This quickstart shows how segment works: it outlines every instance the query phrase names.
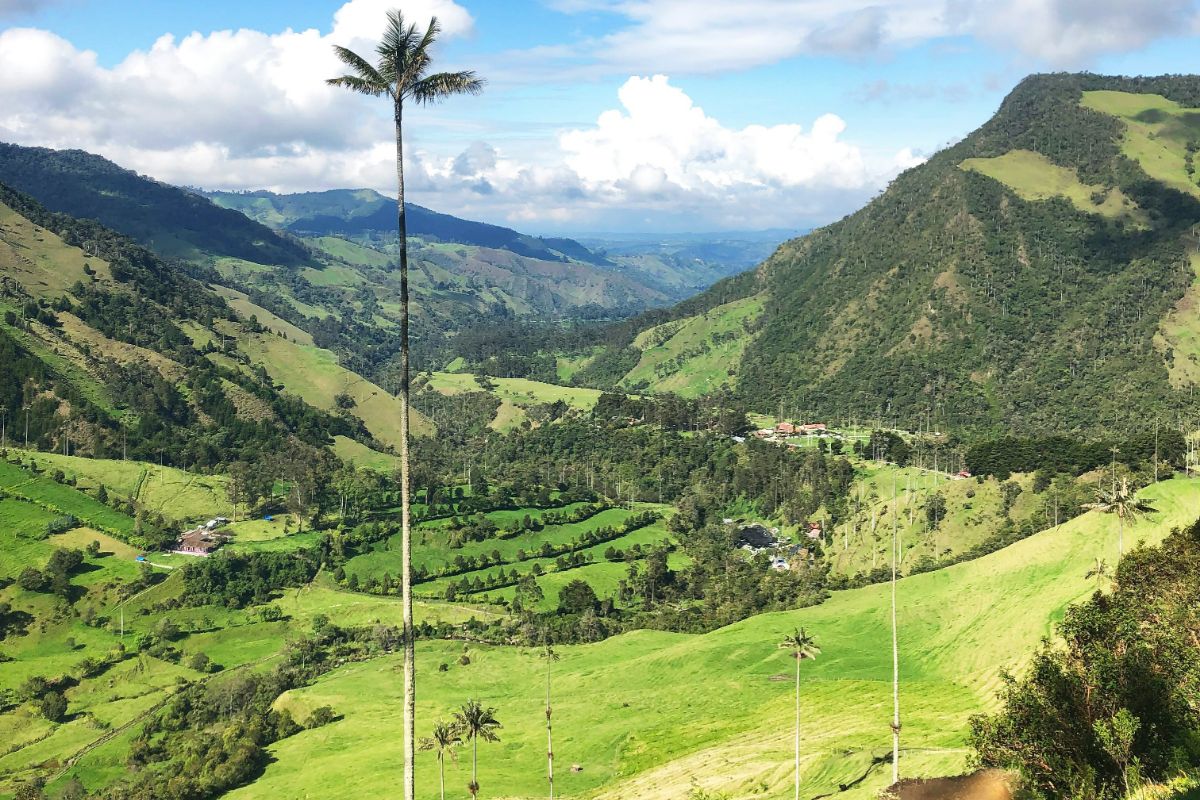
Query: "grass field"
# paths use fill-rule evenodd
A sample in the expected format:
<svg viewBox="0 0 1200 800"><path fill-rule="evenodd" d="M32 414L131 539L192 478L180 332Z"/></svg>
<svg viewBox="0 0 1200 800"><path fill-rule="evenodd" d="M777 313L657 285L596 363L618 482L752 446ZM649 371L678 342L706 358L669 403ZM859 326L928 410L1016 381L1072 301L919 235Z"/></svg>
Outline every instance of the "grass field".
<svg viewBox="0 0 1200 800"><path fill-rule="evenodd" d="M112 276L108 263L98 258L86 256L80 249L67 244L57 235L29 221L0 202L0 273L15 280L35 297L48 299L62 296L78 281L92 282L84 272L84 265L88 266L95 272L94 280L104 284L112 284Z"/></svg>
<svg viewBox="0 0 1200 800"><path fill-rule="evenodd" d="M1200 383L1200 298L1200 252L1192 252L1189 257L1194 276L1193 282L1175 306L1161 322L1154 338L1156 346L1164 355L1169 351L1171 355L1168 365L1170 381L1177 387Z"/></svg>
<svg viewBox="0 0 1200 800"><path fill-rule="evenodd" d="M254 362L262 364L273 381L317 408L332 410L336 407L335 398L344 392L356 401L351 413L361 419L374 437L388 444L399 446L399 427L400 403L392 394L341 366L331 351L303 345L272 335L250 335L238 343ZM429 420L414 410L411 415L412 431L417 435L433 435L435 428Z"/></svg>
<svg viewBox="0 0 1200 800"><path fill-rule="evenodd" d="M970 549L999 531L1005 522L999 481L989 477L982 482L974 480L951 480L945 475L915 468L900 468L865 460L858 465L860 477L851 498L848 517L826 534L825 553L835 572L851 575L890 563L892 515L894 509L901 548L901 572L906 574L924 557L943 560ZM1045 497L1032 493L1032 475L1014 475L1011 479L1022 488L1007 516L1017 524L1034 516ZM936 529L930 529L926 515L926 503L933 492L940 493L946 502L946 514ZM892 503L893 478L896 486L896 503ZM1044 520L1045 527L1053 520Z"/></svg>
<svg viewBox="0 0 1200 800"><path fill-rule="evenodd" d="M1122 141L1122 153L1137 162L1149 176L1174 188L1200 198L1200 183L1195 176L1189 176L1186 169L1186 143L1200 141L1200 109L1186 108L1159 95L1110 91L1089 91L1083 93L1082 106L1118 117L1125 124L1125 134Z"/></svg>
<svg viewBox="0 0 1200 800"><path fill-rule="evenodd" d="M414 567L436 571L450 563L457 556L472 557L499 551L505 565L515 561L518 549L531 552L546 543L561 545L577 539L584 532L606 526L616 526L633 514L633 510L615 508L602 511L580 522L546 526L540 531L530 531L509 539L495 538L480 542L467 542L460 548L451 548L448 543L447 519L432 520L418 525L414 534L412 559ZM379 578L387 573L396 578L401 572L400 538L398 534L377 544L374 550L351 559L346 566L347 574L357 574L360 579ZM527 515L539 520L546 511L538 509L519 509L488 512L485 516L502 530ZM571 512L584 504L579 503L565 506L562 511ZM658 507L643 503L636 509Z"/></svg>
<svg viewBox="0 0 1200 800"><path fill-rule="evenodd" d="M29 501L56 514L70 514L93 527L123 535L133 535L135 520L66 485L59 484L42 475L37 475L24 469L0 460L0 488L12 495Z"/></svg>
<svg viewBox="0 0 1200 800"><path fill-rule="evenodd" d="M787 657L775 644L796 625L806 625L824 649L820 659L805 665L803 692L805 722L802 796L830 793L866 773L866 780L837 797L853 800L871 798L888 780L886 764L870 769L870 759L886 754L890 744L890 665L887 585L837 593L821 607L759 616L703 636L640 631L593 645L566 647L555 671L556 784L563 797L678 799L691 783L738 798L790 796L792 688ZM1019 665L1067 608L1097 588L1084 574L1097 555L1115 555L1115 519L1092 513L978 560L899 582L901 662L902 776L948 774L965 767L964 735L968 714L991 706L1001 668ZM303 733L272 747L276 760L258 782L231 794L236 799L322 797L336 792L367 796L384 795L399 777L400 686L395 657L341 668L312 686L285 696L290 708L329 704L345 718L328 727ZM462 643L422 642L419 648L418 732L471 696L498 707L502 743L480 746L480 783L489 797L536 797L544 793L543 667L532 650L469 646L470 665L457 665ZM1160 512L1127 531L1127 539L1158 540L1169 528L1194 518L1200 481L1177 479L1144 490ZM433 757L418 755L420 798L435 798L437 779ZM463 764L447 769L451 787L461 787L469 775ZM435 670L441 662L452 664L446 673Z"/></svg>
<svg viewBox="0 0 1200 800"><path fill-rule="evenodd" d="M960 164L960 168L981 173L1004 184L1023 199L1033 201L1064 198L1081 211L1116 219L1126 219L1140 226L1148 226L1148 220L1142 211L1118 189L1082 183L1074 169L1057 166L1041 154L1026 150L1014 150L997 157L967 159Z"/></svg>
<svg viewBox="0 0 1200 800"><path fill-rule="evenodd" d="M225 490L226 478L220 475L202 475L146 462L86 458L36 451L12 450L25 462L33 461L44 471L62 470L66 476L75 478L78 488L92 490L103 484L108 492L134 499L147 508L173 518L188 521L229 513L231 507Z"/></svg>
<svg viewBox="0 0 1200 800"><path fill-rule="evenodd" d="M505 431L514 429L526 419L526 410L533 406L561 401L570 408L582 412L591 412L602 392L598 390L576 387L561 386L523 378L488 378L495 387L489 391L502 402L489 426L496 430ZM434 372L430 374L429 387L445 395L483 391L473 373L457 372Z"/></svg>
<svg viewBox="0 0 1200 800"><path fill-rule="evenodd" d="M398 457L376 451L364 445L357 441L344 436L335 436L334 440L333 451L339 458L354 463L357 467L367 468L382 472L390 473L399 467Z"/></svg>
<svg viewBox="0 0 1200 800"><path fill-rule="evenodd" d="M753 326L763 311L764 299L760 294L719 306L700 315L656 326L640 333L633 345L643 352L639 363L622 379L621 385L629 387L647 386L650 391L668 391L691 397L711 392L723 385L734 385L733 372L743 352L753 336Z"/></svg>

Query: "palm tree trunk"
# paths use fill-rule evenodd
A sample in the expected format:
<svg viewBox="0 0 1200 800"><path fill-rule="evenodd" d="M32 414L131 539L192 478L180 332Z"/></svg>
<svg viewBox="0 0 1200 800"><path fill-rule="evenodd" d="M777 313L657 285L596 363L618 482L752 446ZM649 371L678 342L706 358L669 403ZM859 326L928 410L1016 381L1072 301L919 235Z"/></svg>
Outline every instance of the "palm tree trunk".
<svg viewBox="0 0 1200 800"><path fill-rule="evenodd" d="M794 654L796 658L795 695L795 721L794 762L794 799L799 800L800 792L800 665L801 659L798 652Z"/></svg>
<svg viewBox="0 0 1200 800"><path fill-rule="evenodd" d="M1119 559L1123 554L1123 515L1118 512L1118 553Z"/></svg>
<svg viewBox="0 0 1200 800"><path fill-rule="evenodd" d="M400 266L400 301L401 309L400 332L401 367L400 372L400 446L402 549L402 588L404 660L404 800L415 800L415 651L412 597L409 428L410 360L409 327L409 299L402 133L402 104L398 97L395 102L395 127L398 195L398 223Z"/></svg>
<svg viewBox="0 0 1200 800"><path fill-rule="evenodd" d="M444 755L439 752L438 756L439 768L440 790L440 799L445 800L444 762Z"/></svg>
<svg viewBox="0 0 1200 800"><path fill-rule="evenodd" d="M471 793L473 798L477 798L479 786L477 778L477 757L478 735L474 735L473 740L472 787Z"/></svg>
<svg viewBox="0 0 1200 800"><path fill-rule="evenodd" d="M897 603L896 596L898 543L895 513L895 477L893 483L893 531L892 554L891 598L892 643L893 657L893 699L894 711L892 725L893 740L892 779L893 786L899 779L899 769L898 765L900 724L898 692L898 646L897 623Z"/></svg>
<svg viewBox="0 0 1200 800"><path fill-rule="evenodd" d="M546 693L546 717L548 742L547 746L548 770L549 796L550 800L554 800L553 752L552 735L552 727L551 718L552 714L551 701L551 660L548 655L547 660Z"/></svg>

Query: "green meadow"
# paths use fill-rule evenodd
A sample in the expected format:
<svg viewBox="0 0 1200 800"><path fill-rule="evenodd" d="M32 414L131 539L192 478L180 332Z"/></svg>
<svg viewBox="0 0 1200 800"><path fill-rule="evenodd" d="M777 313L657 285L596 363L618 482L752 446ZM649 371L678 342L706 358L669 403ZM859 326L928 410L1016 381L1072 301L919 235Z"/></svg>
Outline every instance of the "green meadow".
<svg viewBox="0 0 1200 800"><path fill-rule="evenodd" d="M790 797L792 687L788 657L775 644L799 624L813 632L824 653L805 667L802 691L805 721L802 796L825 794L866 777L838 797L869 799L891 779L886 764L871 764L890 749L889 586L879 585L838 593L818 607L758 616L702 636L640 631L595 644L566 647L554 668L556 784L563 796L598 798L674 798L694 783L703 789L770 798ZM950 774L966 767L965 731L968 715L992 707L1001 669L1018 667L1069 605L1101 587L1084 575L1097 557L1116 558L1116 520L1093 512L977 560L901 580L898 585L901 659L902 776ZM231 794L235 799L385 795L399 778L400 691L397 656L337 669L310 687L286 694L279 703L295 710L330 704L342 718L330 726L298 734L271 747L276 760L258 781ZM418 733L471 696L498 708L501 743L480 745L480 781L486 795L531 798L544 793L544 665L533 651L438 641L419 643ZM1174 479L1143 491L1159 511L1127 530L1126 541L1158 541L1170 527L1192 521L1200 488L1199 480ZM436 797L437 775L432 755L418 755L419 797ZM467 781L466 765L448 766L448 783L458 791Z"/></svg>

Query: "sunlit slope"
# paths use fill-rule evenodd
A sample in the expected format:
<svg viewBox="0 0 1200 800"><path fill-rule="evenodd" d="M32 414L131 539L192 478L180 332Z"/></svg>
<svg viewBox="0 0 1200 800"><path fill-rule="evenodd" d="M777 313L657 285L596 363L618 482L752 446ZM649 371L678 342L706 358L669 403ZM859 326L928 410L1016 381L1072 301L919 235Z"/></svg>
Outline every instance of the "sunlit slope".
<svg viewBox="0 0 1200 800"><path fill-rule="evenodd" d="M732 386L738 360L757 330L757 322L763 310L764 297L757 295L724 304L698 315L666 323L642 332L632 343L642 353L638 363L621 381L622 386L634 389L647 388L652 391L669 391L690 397L709 393L723 386Z"/></svg>
<svg viewBox="0 0 1200 800"><path fill-rule="evenodd" d="M1174 188L1200 197L1200 186L1194 148L1189 154L1189 144L1200 143L1200 108L1188 108L1157 94L1104 90L1083 92L1082 103L1084 107L1119 117L1126 127L1121 144L1123 154L1137 162L1149 176Z"/></svg>
<svg viewBox="0 0 1200 800"><path fill-rule="evenodd" d="M800 624L814 633L824 653L804 668L804 796L830 793L866 774L866 779L838 797L870 799L889 779L887 767L868 767L890 747L889 585L842 592L816 608L763 615L703 636L641 631L593 645L565 647L555 669L556 786L564 796L678 798L691 781L741 797L790 797L791 691L789 659L776 645L784 634ZM1116 559L1116 526L1114 518L1091 513L978 560L899 582L903 731L902 774L947 774L965 766L964 732L969 714L990 706L1000 669L1019 665L1070 604L1087 596L1098 584L1084 575L1097 557ZM297 711L329 703L345 718L330 726L297 735L272 747L277 760L259 781L230 795L240 799L387 795L400 776L401 686L398 657L340 668L314 686L285 696L284 702ZM472 696L498 708L502 743L480 746L480 783L493 797L535 797L544 794L543 666L533 651L425 641L419 644L418 734ZM1200 497L1200 480L1178 479L1143 491L1159 511L1126 532L1126 542L1160 540L1170 528L1193 520ZM433 756L418 755L420 797L436 797L437 777ZM469 777L466 764L447 768L450 787L461 787ZM457 662L466 649L470 664Z"/></svg>
<svg viewBox="0 0 1200 800"><path fill-rule="evenodd" d="M239 348L246 352L255 364L261 364L273 381L317 408L330 411L337 407L336 397L344 394L353 398L354 406L348 411L363 421L370 433L381 442L399 447L400 402L393 394L339 365L335 353L268 333L246 335L238 343ZM411 413L413 433L417 435L433 434L434 426L414 409Z"/></svg>
<svg viewBox="0 0 1200 800"><path fill-rule="evenodd" d="M960 165L962 169L978 172L1003 183L1024 200L1047 200L1053 198L1064 198L1080 211L1097 214L1114 219L1127 219L1139 225L1147 224L1146 215L1118 188L1082 183L1075 169L1057 166L1042 154L1026 150L1014 150L997 157L965 159Z"/></svg>

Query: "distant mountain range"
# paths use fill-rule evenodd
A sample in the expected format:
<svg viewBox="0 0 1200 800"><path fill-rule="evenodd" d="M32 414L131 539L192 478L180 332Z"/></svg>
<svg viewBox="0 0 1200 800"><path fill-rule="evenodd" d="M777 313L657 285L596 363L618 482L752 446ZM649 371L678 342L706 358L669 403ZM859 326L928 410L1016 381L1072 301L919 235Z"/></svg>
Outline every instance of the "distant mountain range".
<svg viewBox="0 0 1200 800"><path fill-rule="evenodd" d="M201 192L217 205L238 211L264 224L300 235L321 236L325 235L354 236L373 235L394 236L397 224L396 201L371 190L334 190L283 195L266 191L238 192ZM441 241L507 250L527 257L559 262L574 261L601 266L614 266L611 262L571 239L534 237L500 226L466 220L433 211L418 205L406 203L408 235Z"/></svg>

